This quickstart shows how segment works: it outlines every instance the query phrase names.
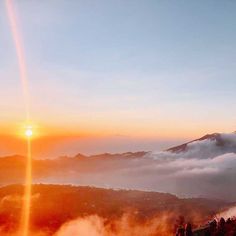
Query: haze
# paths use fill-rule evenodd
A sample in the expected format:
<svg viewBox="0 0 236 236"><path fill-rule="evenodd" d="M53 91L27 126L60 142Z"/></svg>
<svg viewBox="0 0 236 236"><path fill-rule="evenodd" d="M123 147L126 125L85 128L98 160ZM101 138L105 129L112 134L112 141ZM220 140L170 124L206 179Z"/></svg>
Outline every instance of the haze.
<svg viewBox="0 0 236 236"><path fill-rule="evenodd" d="M15 1L15 7L28 67L30 90L32 119L38 133L38 137L44 144L37 156L75 154L80 151L86 153L135 151L144 150L150 151L163 149L175 144L213 132L232 132L235 128L236 111L232 109L236 102L235 63L236 56L235 9L236 2L232 1L179 1L87 1L67 0L37 1ZM18 76L17 60L3 1L0 6L0 78L1 97L0 106L1 114L0 118L2 151L1 155L16 153L21 153L23 149L18 134L24 121L24 112L21 87Z"/></svg>

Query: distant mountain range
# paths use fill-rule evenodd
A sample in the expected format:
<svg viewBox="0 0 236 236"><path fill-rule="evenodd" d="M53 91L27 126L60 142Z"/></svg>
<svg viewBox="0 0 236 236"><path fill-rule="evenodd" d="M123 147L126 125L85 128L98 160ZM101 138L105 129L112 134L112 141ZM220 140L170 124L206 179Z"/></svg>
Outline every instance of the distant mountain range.
<svg viewBox="0 0 236 236"><path fill-rule="evenodd" d="M74 170L75 164L86 169L92 169L93 166L99 168L100 164L98 163L103 163L104 168L109 167L109 164L117 164L114 162L121 160L138 159L143 158L151 154L149 152L142 151L140 152L131 152L111 154L112 153L106 153L95 155L87 156L79 153L73 157L63 156L53 159L33 160L34 170L35 174L48 172L50 168L54 170L60 167L66 169L70 166ZM236 134L235 132L231 134L222 134L218 133L208 134L200 138L183 144L178 146L172 147L166 150L166 152L177 153L186 152L190 150L196 144L203 144L204 142L208 142L215 146L220 150L220 154L227 153L231 152L236 153ZM25 161L25 157L18 155L0 157L0 183L4 178L9 179L23 174L24 170Z"/></svg>
<svg viewBox="0 0 236 236"><path fill-rule="evenodd" d="M170 148L165 151L156 153L148 152L130 152L114 154L106 153L97 155L87 156L80 153L73 157L64 156L53 159L35 159L32 161L33 169L33 179L34 183L45 183L86 185L110 188L136 189L168 192L183 196L205 196L210 197L215 196L232 200L236 200L236 192L232 186L234 182L236 159L234 156L236 152L236 133L224 134L215 133L206 135L200 138L178 146ZM18 155L0 158L0 185L20 183L24 182L26 158ZM229 155L218 159L213 159L222 155Z"/></svg>
<svg viewBox="0 0 236 236"><path fill-rule="evenodd" d="M113 154L109 153L105 153L96 155L87 156L80 153L73 157L71 158L78 159L89 158L98 159L115 158L141 158L145 156L148 152L140 151L142 152L131 152L119 153ZM69 157L64 156L66 157L60 157L60 159L64 159Z"/></svg>
<svg viewBox="0 0 236 236"><path fill-rule="evenodd" d="M231 152L236 153L236 132L234 132L230 134L224 134L218 133L208 134L198 139L193 140L183 144L166 149L165 151L169 152L176 153L186 152L191 149L191 145L195 144L196 143L203 143L206 141L212 142L215 146L220 148L224 153ZM41 161L53 161L57 160L66 161L68 160L69 162L73 161L88 160L94 159L95 160L105 160L113 158L117 159L124 158L128 159L129 158L142 158L150 154L150 152L144 151L138 151L140 152L136 152L114 153L105 153L94 155L90 155L90 156L79 153L73 157L63 156L53 159L44 159ZM14 155L12 156L0 157L0 162L7 161L5 162L11 161L9 162L15 161L20 163L24 162L24 157L19 155Z"/></svg>

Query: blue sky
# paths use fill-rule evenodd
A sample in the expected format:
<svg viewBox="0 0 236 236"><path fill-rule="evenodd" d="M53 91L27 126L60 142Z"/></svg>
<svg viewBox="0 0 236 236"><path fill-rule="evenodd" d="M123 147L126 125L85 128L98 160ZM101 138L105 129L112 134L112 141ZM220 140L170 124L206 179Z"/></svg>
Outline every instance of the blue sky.
<svg viewBox="0 0 236 236"><path fill-rule="evenodd" d="M165 138L187 138L210 132L229 132L235 130L236 112L235 108L236 94L235 70L236 54L236 1L166 1L138 0L134 1L102 0L92 1L66 0L36 1L24 0L18 1L14 0L14 4L19 22L19 27L23 40L28 68L33 118L38 122L49 126L90 129L100 133L105 129L107 135L115 134ZM23 118L22 105L20 101L21 93L15 53L4 2L2 0L0 7L0 83L2 98L0 105L1 114L0 121L4 124L10 120L14 123Z"/></svg>

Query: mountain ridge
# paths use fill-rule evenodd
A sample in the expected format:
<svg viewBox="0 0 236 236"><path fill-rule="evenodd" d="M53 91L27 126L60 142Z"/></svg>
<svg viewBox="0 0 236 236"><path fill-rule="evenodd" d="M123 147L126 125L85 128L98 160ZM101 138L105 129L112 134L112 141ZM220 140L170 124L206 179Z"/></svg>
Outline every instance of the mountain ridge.
<svg viewBox="0 0 236 236"><path fill-rule="evenodd" d="M229 141L224 139L222 136L227 134L220 133L214 133L210 134L207 134L198 139L193 140L180 145L169 148L164 151L166 151L175 153L179 153L182 152L187 151L189 145L194 143L195 142L199 142L208 140L211 141L215 141L216 146L221 147L223 147L227 145ZM234 152L236 152L236 136L235 139L235 147ZM232 132L231 134L233 135L236 134L236 132Z"/></svg>

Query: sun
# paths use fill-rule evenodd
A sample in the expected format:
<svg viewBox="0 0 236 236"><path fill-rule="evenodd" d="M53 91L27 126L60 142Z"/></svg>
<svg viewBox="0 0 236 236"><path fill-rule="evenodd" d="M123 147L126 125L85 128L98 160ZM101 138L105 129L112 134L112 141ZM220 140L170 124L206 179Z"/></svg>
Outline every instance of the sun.
<svg viewBox="0 0 236 236"><path fill-rule="evenodd" d="M28 137L31 137L33 134L32 127L27 127L25 131L25 135Z"/></svg>

